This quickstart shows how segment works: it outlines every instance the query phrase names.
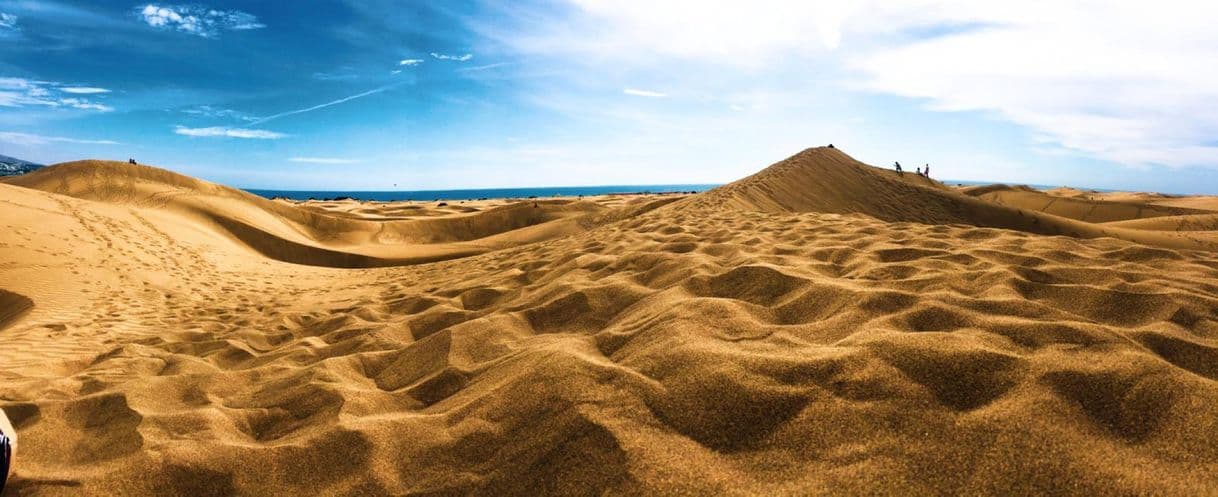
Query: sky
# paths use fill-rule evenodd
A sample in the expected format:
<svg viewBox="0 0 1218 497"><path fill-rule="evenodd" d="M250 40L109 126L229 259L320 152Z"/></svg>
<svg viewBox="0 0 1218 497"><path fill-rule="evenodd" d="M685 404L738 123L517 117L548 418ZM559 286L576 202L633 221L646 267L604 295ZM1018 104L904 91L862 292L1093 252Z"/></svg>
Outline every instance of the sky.
<svg viewBox="0 0 1218 497"><path fill-rule="evenodd" d="M934 178L1189 193L1218 193L1218 9L1218 3L1191 2L909 0L900 2L651 0L444 1L304 0L297 2L202 1L198 3L0 0L0 154L45 163L94 158L138 161L238 187L313 190L400 190L618 184L715 183L736 180L808 147L832 143L858 159L878 166L930 164Z"/></svg>

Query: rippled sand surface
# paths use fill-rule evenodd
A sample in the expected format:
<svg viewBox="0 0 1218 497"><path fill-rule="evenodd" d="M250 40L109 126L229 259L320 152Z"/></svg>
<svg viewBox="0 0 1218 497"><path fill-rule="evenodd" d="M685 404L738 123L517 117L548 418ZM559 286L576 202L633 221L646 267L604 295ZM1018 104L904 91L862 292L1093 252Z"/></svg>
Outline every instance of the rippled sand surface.
<svg viewBox="0 0 1218 497"><path fill-rule="evenodd" d="M0 184L0 405L18 431L22 448L6 495L706 495L926 494L1207 495L1218 491L1218 273L1212 199L1031 190L1002 186L953 189L913 174L871 168L834 149L808 149L751 177L702 194L428 204L271 201L158 169L103 162L68 163Z"/></svg>

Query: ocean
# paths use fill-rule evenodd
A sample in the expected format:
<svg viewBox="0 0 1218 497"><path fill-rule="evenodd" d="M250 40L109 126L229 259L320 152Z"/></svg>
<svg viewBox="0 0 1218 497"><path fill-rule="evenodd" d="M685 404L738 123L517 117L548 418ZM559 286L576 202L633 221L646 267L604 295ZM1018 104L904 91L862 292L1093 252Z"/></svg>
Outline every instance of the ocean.
<svg viewBox="0 0 1218 497"><path fill-rule="evenodd" d="M614 194L654 193L671 192L702 192L721 185L718 184L664 184L660 185L622 185L510 188L439 190L399 191L304 191L248 189L249 192L267 198L286 198L294 200L329 199L348 197L359 200L370 201L396 201L473 200L485 198L508 198L551 197L559 196L568 197Z"/></svg>
<svg viewBox="0 0 1218 497"><path fill-rule="evenodd" d="M720 186L720 184L663 184L659 185L618 185L473 189L397 191L309 191L287 190L249 189L247 191L266 198L286 198L294 200L319 200L349 197L353 199L365 201L402 201L473 200L487 198L511 198L526 199L532 197L569 197L611 194L624 194L678 192L701 192ZM948 185L980 186L994 184L994 182L959 180L942 180ZM1044 190L1058 187L1053 185L1030 184L1025 186ZM1102 192L1113 192L1118 190L1092 188L1091 190Z"/></svg>

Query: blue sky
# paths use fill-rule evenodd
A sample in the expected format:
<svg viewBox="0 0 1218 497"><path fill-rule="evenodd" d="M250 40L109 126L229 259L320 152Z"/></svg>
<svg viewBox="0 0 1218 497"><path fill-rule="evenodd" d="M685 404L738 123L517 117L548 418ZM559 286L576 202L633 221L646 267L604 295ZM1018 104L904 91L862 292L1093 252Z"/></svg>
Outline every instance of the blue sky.
<svg viewBox="0 0 1218 497"><path fill-rule="evenodd" d="M0 0L0 154L48 163L91 157L140 161L231 185L252 188L317 189L406 189L725 182L741 177L809 146L832 143L872 165L930 163L938 178L1218 194L1218 10L1189 2L985 2L953 0L752 2L559 0L539 2L423 1L351 1L154 3Z"/></svg>

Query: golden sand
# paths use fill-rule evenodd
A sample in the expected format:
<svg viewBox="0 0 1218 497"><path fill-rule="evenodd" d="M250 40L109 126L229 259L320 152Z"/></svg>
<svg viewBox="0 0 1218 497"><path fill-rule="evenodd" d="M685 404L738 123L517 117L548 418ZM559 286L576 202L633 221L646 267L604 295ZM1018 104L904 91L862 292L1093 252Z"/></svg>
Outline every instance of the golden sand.
<svg viewBox="0 0 1218 497"><path fill-rule="evenodd" d="M704 194L453 203L277 202L154 168L93 161L64 164L0 182L0 404L18 430L22 450L5 495L941 495L1201 495L1218 493L1218 203L1212 198L1031 190L1005 186L953 189L925 178L865 166L836 149L809 149L750 177Z"/></svg>

